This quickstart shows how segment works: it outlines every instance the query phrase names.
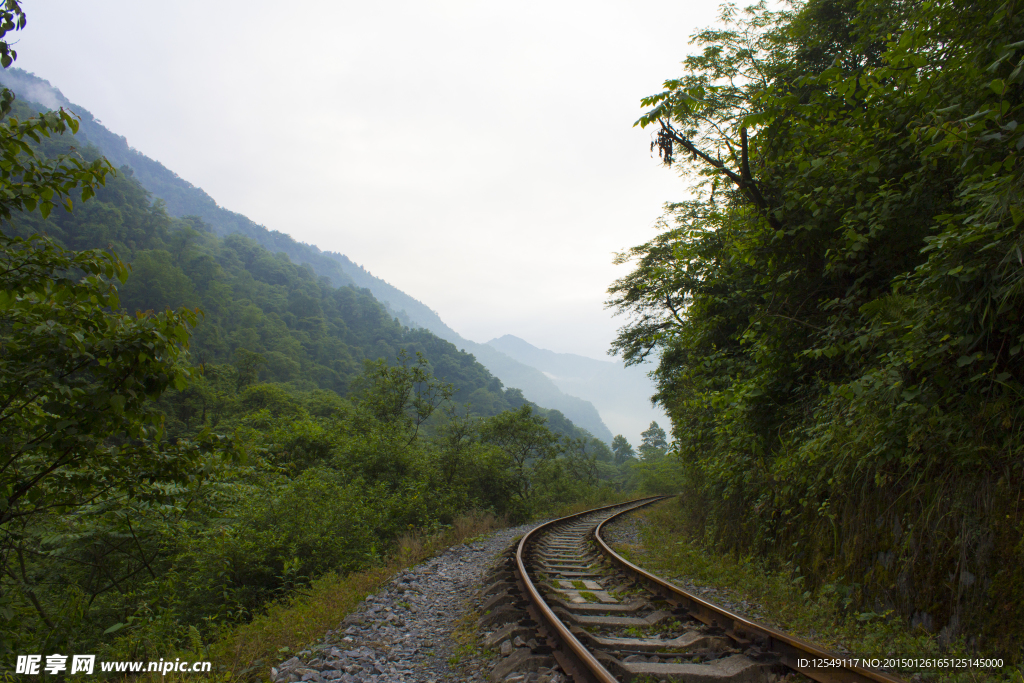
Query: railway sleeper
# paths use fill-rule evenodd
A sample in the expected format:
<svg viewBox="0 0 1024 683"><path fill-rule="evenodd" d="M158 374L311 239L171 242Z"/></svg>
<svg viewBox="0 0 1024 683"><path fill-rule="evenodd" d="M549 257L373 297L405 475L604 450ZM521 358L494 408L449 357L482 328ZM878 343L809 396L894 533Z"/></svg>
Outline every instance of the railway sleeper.
<svg viewBox="0 0 1024 683"><path fill-rule="evenodd" d="M514 578L510 578L497 581L488 585L481 591L480 596L484 598L507 591L509 591L514 588L518 588Z"/></svg>
<svg viewBox="0 0 1024 683"><path fill-rule="evenodd" d="M577 614L570 610L561 610L554 613L565 621L570 621L582 626L596 626L600 628L626 628L633 627L640 628L654 626L665 620L674 618L671 613L663 610L656 610L642 617L612 616Z"/></svg>
<svg viewBox="0 0 1024 683"><path fill-rule="evenodd" d="M541 562L534 565L539 567L540 571L550 578L558 578L590 580L604 576L600 571L592 568L566 569L554 568Z"/></svg>
<svg viewBox="0 0 1024 683"><path fill-rule="evenodd" d="M498 649L502 642L506 640L513 641L518 637L524 642L535 639L536 630L520 623L509 623L486 636L483 641L484 645L489 648Z"/></svg>
<svg viewBox="0 0 1024 683"><path fill-rule="evenodd" d="M619 604L619 600L602 590L588 591L584 589L583 591L572 589L556 588L557 591L564 596L563 601L567 598L569 603L575 605L591 603L596 601L583 597L582 593L587 592L596 599L597 603L606 604Z"/></svg>
<svg viewBox="0 0 1024 683"><path fill-rule="evenodd" d="M599 564L599 559L593 549L588 549L575 552L571 554L560 554L541 552L530 553L532 562L544 562L550 564L565 564L577 567L591 568L595 565Z"/></svg>
<svg viewBox="0 0 1024 683"><path fill-rule="evenodd" d="M480 617L478 624L481 629L501 627L506 624L521 622L528 618L528 614L525 609L509 605L502 605Z"/></svg>
<svg viewBox="0 0 1024 683"><path fill-rule="evenodd" d="M620 613L631 613L635 614L652 609L648 602L635 598L626 603L621 602L608 604L596 603L571 603L558 598L552 598L548 601L553 609L557 606L566 611L589 613Z"/></svg>
<svg viewBox="0 0 1024 683"><path fill-rule="evenodd" d="M625 659L638 658L632 661L619 660L605 653L602 664L623 681L631 681L640 677L653 677L668 681L683 681L690 683L768 683L772 670L772 665L756 661L742 654L735 654L705 663L691 663L636 661L643 657L634 654Z"/></svg>
<svg viewBox="0 0 1024 683"><path fill-rule="evenodd" d="M658 653L671 651L679 656L698 656L706 658L721 656L723 652L735 652L730 642L724 638L696 632L687 632L672 639L620 637L609 637L591 633L576 626L571 632L581 641L608 650L622 652L627 651L632 654L645 653Z"/></svg>
<svg viewBox="0 0 1024 683"><path fill-rule="evenodd" d="M481 605L480 609L484 612L492 611L502 606L508 605L525 610L527 603L516 585L513 584L504 590L493 594Z"/></svg>
<svg viewBox="0 0 1024 683"><path fill-rule="evenodd" d="M549 654L535 654L528 648L524 647L515 649L512 653L499 661L490 673L490 681L502 681L510 674L514 672L541 672L554 670L557 666L555 659Z"/></svg>
<svg viewBox="0 0 1024 683"><path fill-rule="evenodd" d="M603 573L600 568L595 568L592 563L584 562L572 562L572 563L560 561L556 562L546 559L540 558L534 564L545 571L556 573L570 572L575 573L599 574Z"/></svg>

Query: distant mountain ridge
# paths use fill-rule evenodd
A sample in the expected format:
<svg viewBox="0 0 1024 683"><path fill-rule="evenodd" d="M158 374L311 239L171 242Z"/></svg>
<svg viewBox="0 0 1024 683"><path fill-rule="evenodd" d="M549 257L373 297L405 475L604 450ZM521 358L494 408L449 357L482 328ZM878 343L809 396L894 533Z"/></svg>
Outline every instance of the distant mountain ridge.
<svg viewBox="0 0 1024 683"><path fill-rule="evenodd" d="M651 405L650 398L655 390L653 382L647 375L648 369L641 366L625 367L620 363L598 360L574 354L560 353L538 348L513 335L506 335L489 341L487 345L524 364L540 370L563 392L586 396L596 406L605 422L617 433L628 435L638 435L648 427L651 421L660 421L662 425L668 425L668 420L663 411Z"/></svg>
<svg viewBox="0 0 1024 683"><path fill-rule="evenodd" d="M257 224L245 216L222 207L202 189L191 184L163 165L129 146L126 138L110 131L87 110L71 102L47 81L17 68L0 71L0 82L17 94L19 98L53 109L63 107L80 116L79 136L96 146L117 168L127 167L139 183L156 197L164 201L168 213L175 217L198 216L220 237L235 233L245 235L273 253L283 252L293 263L309 265L317 275L327 277L334 286L351 286L368 289L404 326L424 328L471 354L506 386L520 389L527 399L543 407L558 410L574 423L610 445L612 434L591 402L565 393L541 371L520 362L492 347L467 340L446 325L434 311L421 302L375 276L340 253L322 251L316 246L298 242L288 235Z"/></svg>

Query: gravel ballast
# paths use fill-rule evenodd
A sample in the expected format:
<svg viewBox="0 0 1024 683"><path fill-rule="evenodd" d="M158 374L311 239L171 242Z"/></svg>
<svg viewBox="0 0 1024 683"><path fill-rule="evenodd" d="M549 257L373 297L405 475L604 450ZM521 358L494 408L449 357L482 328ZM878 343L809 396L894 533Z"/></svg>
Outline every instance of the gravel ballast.
<svg viewBox="0 0 1024 683"><path fill-rule="evenodd" d="M473 599L485 574L512 542L538 523L501 530L473 542L456 546L397 575L376 594L369 596L333 631L328 631L320 642L272 669L271 678L276 683L304 681L339 681L343 683L433 683L487 680L488 661L474 658L470 648L460 646L452 636L461 620L475 616ZM471 628L477 627L474 617Z"/></svg>

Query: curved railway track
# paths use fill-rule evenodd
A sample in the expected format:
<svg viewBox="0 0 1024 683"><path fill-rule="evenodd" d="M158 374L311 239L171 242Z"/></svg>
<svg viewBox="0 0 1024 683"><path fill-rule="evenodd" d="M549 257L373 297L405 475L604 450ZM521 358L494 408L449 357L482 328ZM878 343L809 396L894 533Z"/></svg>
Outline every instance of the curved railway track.
<svg viewBox="0 0 1024 683"><path fill-rule="evenodd" d="M899 679L883 672L855 667L812 667L805 662L843 659L817 646L759 624L711 604L628 562L609 547L599 534L604 524L623 514L665 498L657 497L592 510L537 526L521 539L509 568L514 572L517 609L530 615L520 625L536 636L530 641L531 653L553 657L574 682L667 681L770 683L796 671L819 683L902 683Z"/></svg>

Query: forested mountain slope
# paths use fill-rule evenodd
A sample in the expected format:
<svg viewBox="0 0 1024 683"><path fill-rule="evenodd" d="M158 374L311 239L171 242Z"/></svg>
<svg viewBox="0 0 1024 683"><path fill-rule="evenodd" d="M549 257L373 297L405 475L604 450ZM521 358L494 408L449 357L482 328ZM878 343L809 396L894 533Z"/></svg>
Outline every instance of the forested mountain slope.
<svg viewBox="0 0 1024 683"><path fill-rule="evenodd" d="M485 345L466 340L445 324L435 312L417 300L371 274L342 254L322 251L315 246L298 242L284 233L267 229L244 216L221 207L204 191L181 178L161 164L130 147L126 139L111 132L86 109L69 101L47 81L19 69L13 68L0 73L0 81L19 95L23 101L34 102L48 108L66 107L82 118L78 135L94 145L116 167L128 166L141 186L165 202L167 212L174 217L197 216L218 236L238 234L248 237L272 253L285 253L293 263L310 265L316 275L328 278L335 287L351 285L367 289L405 325L424 328L473 355L506 386L520 389L527 399L539 405L559 411L575 423L607 443L611 443L612 435L591 402L564 393L541 372Z"/></svg>
<svg viewBox="0 0 1024 683"><path fill-rule="evenodd" d="M521 399L506 400L502 384L467 354L425 330L402 327L366 290L334 286L305 266L295 265L283 253L273 254L245 236L230 235L220 240L198 219L178 221L151 204L145 190L127 176L110 178L95 198L70 213L58 208L45 221L35 214L17 216L13 223L15 234L45 233L70 249L111 248L132 266L132 275L119 290L121 304L130 311L197 306L203 314L193 333L192 354L197 363L234 364L246 353L260 354L263 360L251 379L284 383L300 391L330 390L342 395L349 393L353 379L363 371L363 360L395 359L401 349L423 353L439 378L456 386L455 400L470 403L475 413L487 416L522 404Z"/></svg>

